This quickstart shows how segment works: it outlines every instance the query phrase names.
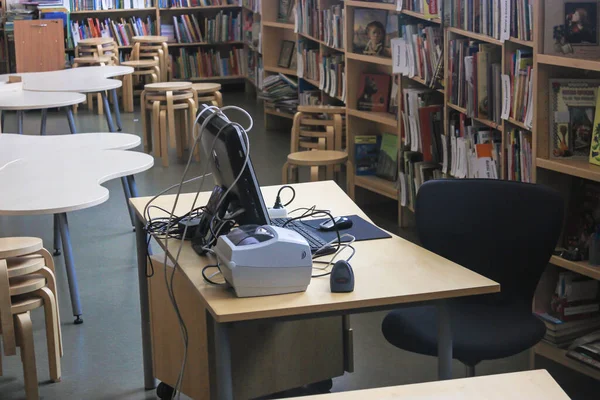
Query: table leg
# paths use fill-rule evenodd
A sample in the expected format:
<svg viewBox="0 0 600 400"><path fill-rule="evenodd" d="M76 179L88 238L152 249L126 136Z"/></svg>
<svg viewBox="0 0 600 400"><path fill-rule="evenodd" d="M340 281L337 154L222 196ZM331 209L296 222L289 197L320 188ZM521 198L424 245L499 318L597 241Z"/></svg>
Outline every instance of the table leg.
<svg viewBox="0 0 600 400"><path fill-rule="evenodd" d="M40 135L42 135L42 136L46 134L46 119L48 116L48 109L44 108L42 108L42 121L40 125Z"/></svg>
<svg viewBox="0 0 600 400"><path fill-rule="evenodd" d="M231 358L231 351L229 330L230 326L228 324L215 322L211 314L207 311L208 320L212 322L213 327L215 350L214 348L217 392L217 398L220 400L229 400L233 399L233 388Z"/></svg>
<svg viewBox="0 0 600 400"><path fill-rule="evenodd" d="M108 102L108 99L105 91L101 91L102 100L104 105L105 113L106 118L110 133L111 132L115 132L116 130L113 121L111 113L110 106Z"/></svg>
<svg viewBox="0 0 600 400"><path fill-rule="evenodd" d="M117 123L118 131L122 131L121 117L120 112L118 98L117 91L118 90L115 89L111 90L112 101L114 109L116 122Z"/></svg>
<svg viewBox="0 0 600 400"><path fill-rule="evenodd" d="M3 133L4 132L5 118L5 112L3 111L1 111L0 116L0 129Z"/></svg>
<svg viewBox="0 0 600 400"><path fill-rule="evenodd" d="M54 242L54 251L52 255L57 256L61 255L61 250L60 225L59 221L58 216L59 215L55 214L53 216L53 220Z"/></svg>
<svg viewBox="0 0 600 400"><path fill-rule="evenodd" d="M23 111L17 111L17 116L18 130L18 134L23 134Z"/></svg>
<svg viewBox="0 0 600 400"><path fill-rule="evenodd" d="M437 303L438 340L438 379L443 380L452 379L452 370L453 348L451 326L451 320L447 301L442 300Z"/></svg>
<svg viewBox="0 0 600 400"><path fill-rule="evenodd" d="M138 275L141 321L142 344L143 356L144 380L145 389L149 390L155 388L155 382L153 368L150 319L147 268L147 259L148 255L147 248L147 238L143 222L137 217L135 218L136 238L137 255L138 263Z"/></svg>
<svg viewBox="0 0 600 400"><path fill-rule="evenodd" d="M77 131L73 114L72 108L69 106L66 107L66 112L69 126L71 134L75 134L78 132Z"/></svg>
<svg viewBox="0 0 600 400"><path fill-rule="evenodd" d="M74 263L70 238L70 233L66 213L58 213L58 218L62 241L66 268L72 306L73 314L76 318L74 322L76 324L80 324L84 322L81 317L82 313L80 301L79 291Z"/></svg>
<svg viewBox="0 0 600 400"><path fill-rule="evenodd" d="M134 230L135 228L135 221L134 223L135 217L134 211L129 202L130 197L131 199L131 193L129 183L126 177L121 177L122 187L123 185L123 190L125 195L126 205L128 209L132 226L134 226Z"/></svg>

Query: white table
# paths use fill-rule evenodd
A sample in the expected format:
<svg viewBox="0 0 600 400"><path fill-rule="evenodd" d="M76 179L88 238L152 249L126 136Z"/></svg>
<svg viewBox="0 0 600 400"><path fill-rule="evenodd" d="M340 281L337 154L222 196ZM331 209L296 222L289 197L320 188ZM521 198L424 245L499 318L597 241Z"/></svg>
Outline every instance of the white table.
<svg viewBox="0 0 600 400"><path fill-rule="evenodd" d="M0 94L0 111L16 111L18 127L17 132L23 134L23 119L24 111L35 110L42 110L42 115L40 133L43 136L46 132L46 126L47 108L65 107L71 133L75 133L74 130L75 125L71 107L70 106L81 103L85 101L85 95L80 93L68 92L37 92L25 90L10 92L4 92ZM4 132L4 113L2 113L2 118L1 127Z"/></svg>
<svg viewBox="0 0 600 400"><path fill-rule="evenodd" d="M152 168L154 159L145 153L122 151L138 146L141 141L139 137L131 134L101 133L88 134L49 136L0 135L0 185L3 189L0 198L0 215L28 215L55 214L55 248L59 233L62 240L66 268L75 323L81 323L82 312L70 239L70 235L66 213L95 206L104 202L109 198L109 191L100 185L105 181L121 177L127 180L131 188L135 188L134 174Z"/></svg>

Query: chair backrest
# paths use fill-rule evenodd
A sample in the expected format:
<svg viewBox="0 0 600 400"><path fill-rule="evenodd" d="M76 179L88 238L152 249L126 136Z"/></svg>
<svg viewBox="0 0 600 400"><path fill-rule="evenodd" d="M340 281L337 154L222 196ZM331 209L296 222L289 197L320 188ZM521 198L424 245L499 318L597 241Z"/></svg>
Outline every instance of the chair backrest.
<svg viewBox="0 0 600 400"><path fill-rule="evenodd" d="M501 287L501 294L492 296L494 302L517 302L530 308L536 287L557 243L561 231L564 209L564 201L558 192L545 186L497 180L448 180L427 181L418 192L416 203L416 218L418 235L423 247L499 283Z"/></svg>
<svg viewBox="0 0 600 400"><path fill-rule="evenodd" d="M293 153L303 149L316 149L341 150L342 138L344 132L343 125L342 112L340 107L324 106L299 106L293 121L290 152ZM303 142L303 138L310 140Z"/></svg>

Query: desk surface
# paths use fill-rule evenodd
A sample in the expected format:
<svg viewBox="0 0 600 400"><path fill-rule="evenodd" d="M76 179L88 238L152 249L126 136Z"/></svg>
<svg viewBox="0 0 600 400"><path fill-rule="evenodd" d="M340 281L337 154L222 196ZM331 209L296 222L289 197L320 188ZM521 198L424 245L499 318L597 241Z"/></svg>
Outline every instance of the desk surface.
<svg viewBox="0 0 600 400"><path fill-rule="evenodd" d="M206 284L201 275L201 268L210 263L214 263L214 258L200 257L192 250L190 242L185 242L179 260L179 266L196 287L217 322L228 322L266 318L271 318L391 306L407 303L498 292L501 288L495 282L432 253L400 237L393 235L389 239L355 242L356 253L351 262L356 279L354 292L343 294L329 292L329 277L313 278L306 292L254 298L237 298L231 290ZM317 208L330 209L333 215L346 215L357 214L366 220L370 220L359 207L332 181L291 185L296 189L296 197L290 208L318 206ZM184 194L180 198L176 213L181 215L189 211L195 194ZM273 204L279 186L262 187L262 192L267 205ZM151 197L130 199L138 214L145 221L142 215L144 208ZM153 204L171 210L174 199L174 195L159 197ZM176 252L180 242L171 239L168 243L170 259L174 259L170 251ZM206 203L211 193L203 192L199 198L198 206ZM161 247L165 248L164 240L158 240ZM153 211L152 216L160 216Z"/></svg>
<svg viewBox="0 0 600 400"><path fill-rule="evenodd" d="M137 152L119 151L137 146L140 142L140 138L134 135L118 133L96 133L88 134L46 136L0 135L0 185L2 192L0 199L0 215L21 215L54 214L92 207L107 200L110 192L100 184L108 180L141 172L151 168L153 164L153 158L149 155Z"/></svg>
<svg viewBox="0 0 600 400"><path fill-rule="evenodd" d="M296 399L309 400L369 400L418 399L455 400L459 399L466 400L566 400L570 399L545 369L512 373L441 381L353 391L301 397Z"/></svg>
<svg viewBox="0 0 600 400"><path fill-rule="evenodd" d="M86 98L84 94L73 92L37 92L26 90L11 92L7 92L0 94L0 109L5 110L24 110L43 109L68 106L84 102Z"/></svg>

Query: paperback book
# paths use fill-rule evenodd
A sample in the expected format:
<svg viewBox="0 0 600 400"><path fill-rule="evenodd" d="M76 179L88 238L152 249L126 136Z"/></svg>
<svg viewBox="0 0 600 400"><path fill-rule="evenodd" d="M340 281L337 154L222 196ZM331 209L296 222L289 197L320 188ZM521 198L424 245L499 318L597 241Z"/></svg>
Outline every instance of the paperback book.
<svg viewBox="0 0 600 400"><path fill-rule="evenodd" d="M371 56L380 56L391 57L391 53L390 48L385 46L386 42L386 28L388 20L388 12L384 10L368 9L356 8L354 12L353 52Z"/></svg>
<svg viewBox="0 0 600 400"><path fill-rule="evenodd" d="M362 111L377 112L388 112L388 106L389 98L391 75L364 73L362 73L359 85L359 96L357 100L357 109Z"/></svg>
<svg viewBox="0 0 600 400"><path fill-rule="evenodd" d="M596 59L600 58L600 46L598 25L600 9L599 5L600 1L545 0L545 7L543 41L543 54L557 55L576 58L583 58Z"/></svg>

